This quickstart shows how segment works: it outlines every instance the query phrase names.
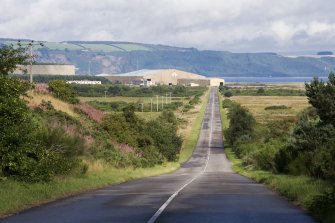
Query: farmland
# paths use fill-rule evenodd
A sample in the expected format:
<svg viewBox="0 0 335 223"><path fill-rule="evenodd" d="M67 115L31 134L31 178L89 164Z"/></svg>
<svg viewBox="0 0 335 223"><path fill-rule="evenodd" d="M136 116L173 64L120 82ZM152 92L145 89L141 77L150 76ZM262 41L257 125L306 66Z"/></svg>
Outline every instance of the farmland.
<svg viewBox="0 0 335 223"><path fill-rule="evenodd" d="M252 96L235 96L231 98L231 99L239 103L243 106L249 109L249 110L253 115L258 122L262 123L270 121L284 119L289 120L296 119L297 115L302 111L309 106L308 102L306 97L302 96L256 96L258 97ZM282 105L288 107L284 109L266 109L267 107L274 106L279 106Z"/></svg>

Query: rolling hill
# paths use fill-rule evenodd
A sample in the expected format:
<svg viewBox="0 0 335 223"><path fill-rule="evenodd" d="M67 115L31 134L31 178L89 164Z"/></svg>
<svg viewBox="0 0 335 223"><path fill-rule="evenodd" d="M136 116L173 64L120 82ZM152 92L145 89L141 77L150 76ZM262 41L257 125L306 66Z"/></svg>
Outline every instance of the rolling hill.
<svg viewBox="0 0 335 223"><path fill-rule="evenodd" d="M205 50L201 51L194 48L183 48L160 45L110 41L65 41L63 42L44 42L45 47L35 46L34 51L40 63L57 63L74 64L77 68L76 74L124 73L140 69L166 69L173 68L183 70L208 76L242 76L246 77L251 76L266 77L270 76L275 77L304 76L325 76L327 72L332 69L335 63L335 57L331 55L327 55L316 57L306 57L302 56L292 57L288 57L273 53L234 53L226 51L215 51ZM17 39L0 39L0 45L17 44ZM28 43L29 40L21 40L22 43Z"/></svg>

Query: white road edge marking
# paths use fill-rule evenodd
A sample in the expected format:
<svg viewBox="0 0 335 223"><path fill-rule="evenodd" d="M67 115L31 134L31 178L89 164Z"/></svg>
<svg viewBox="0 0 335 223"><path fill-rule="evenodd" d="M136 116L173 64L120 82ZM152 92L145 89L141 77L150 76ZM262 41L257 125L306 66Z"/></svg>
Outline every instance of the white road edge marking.
<svg viewBox="0 0 335 223"><path fill-rule="evenodd" d="M206 161L205 166L202 171L176 191L176 192L169 197L169 198L157 211L148 221L147 223L154 223L157 219L162 213L165 209L171 202L181 191L195 180L206 171L209 161L210 153L212 138L213 122L214 112L214 108L215 96L214 98L211 92L212 101L211 116L210 134L208 144L208 149Z"/></svg>

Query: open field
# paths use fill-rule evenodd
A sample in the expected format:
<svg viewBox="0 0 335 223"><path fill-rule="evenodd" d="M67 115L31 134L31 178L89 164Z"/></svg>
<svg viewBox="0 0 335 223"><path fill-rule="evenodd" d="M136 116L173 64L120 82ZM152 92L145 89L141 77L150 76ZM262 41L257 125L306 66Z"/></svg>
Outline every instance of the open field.
<svg viewBox="0 0 335 223"><path fill-rule="evenodd" d="M157 98L155 97L128 97L116 96L114 97L79 97L80 101L87 102L91 101L106 102L116 102L121 101L129 103L137 103L135 102L144 103L150 103L152 98L153 103L156 103ZM171 100L173 102L181 101L186 103L188 101L187 98L181 97L172 97ZM161 96L159 96L158 101L159 99L159 104L161 104L162 100ZM166 99L164 95L164 100L163 98L164 103L166 103ZM168 99L168 104L169 102L169 97Z"/></svg>
<svg viewBox="0 0 335 223"><path fill-rule="evenodd" d="M83 47L92 51L98 51L111 52L122 51L122 50L116 47L110 45L102 44L80 44L80 46L84 46Z"/></svg>
<svg viewBox="0 0 335 223"><path fill-rule="evenodd" d="M226 82L228 83L224 84L230 88L243 89L256 89L260 88L269 89L284 89L301 90L305 90L305 84L303 83L236 83L230 82L232 83Z"/></svg>
<svg viewBox="0 0 335 223"><path fill-rule="evenodd" d="M121 48L126 51L140 51L138 50L145 51L151 51L151 49L144 46L139 45L135 44L128 44L124 43L126 44L119 43L121 44L110 44L111 46L115 46Z"/></svg>
<svg viewBox="0 0 335 223"><path fill-rule="evenodd" d="M252 96L235 96L230 98L239 103L243 106L249 109L254 116L258 122L264 123L272 120L285 119L295 119L298 113L299 113L309 106L308 102L307 97L301 96L256 96L258 97ZM266 107L273 106L279 106L284 105L288 107L287 109L269 110L265 110Z"/></svg>

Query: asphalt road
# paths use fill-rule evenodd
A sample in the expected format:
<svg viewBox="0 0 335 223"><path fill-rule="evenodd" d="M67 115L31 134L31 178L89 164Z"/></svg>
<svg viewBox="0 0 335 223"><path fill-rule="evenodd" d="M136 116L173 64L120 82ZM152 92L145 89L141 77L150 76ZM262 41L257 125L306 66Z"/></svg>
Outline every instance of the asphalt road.
<svg viewBox="0 0 335 223"><path fill-rule="evenodd" d="M232 172L230 164L224 153L223 147L219 107L216 89L212 88L210 97L197 146L193 155L181 168L173 173L159 176L146 178L108 187L54 202L22 212L1 221L8 223L57 223L76 222L80 223L121 222L183 222L202 223L206 222L245 223L250 222L265 223L309 223L314 221L310 216L264 186Z"/></svg>

